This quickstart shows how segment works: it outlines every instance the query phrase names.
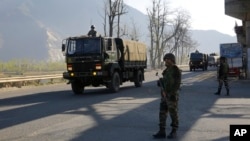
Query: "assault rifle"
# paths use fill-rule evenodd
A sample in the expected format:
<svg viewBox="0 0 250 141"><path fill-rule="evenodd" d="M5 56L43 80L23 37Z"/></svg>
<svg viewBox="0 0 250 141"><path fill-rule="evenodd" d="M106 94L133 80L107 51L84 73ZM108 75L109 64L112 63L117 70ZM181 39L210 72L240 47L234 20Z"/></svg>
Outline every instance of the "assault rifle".
<svg viewBox="0 0 250 141"><path fill-rule="evenodd" d="M162 100L166 100L167 99L167 95L163 96L165 95L163 95L164 89L162 81L162 77L161 79L159 76L157 71L156 76L158 76L159 80L157 82L158 87L159 86L161 90L161 94Z"/></svg>

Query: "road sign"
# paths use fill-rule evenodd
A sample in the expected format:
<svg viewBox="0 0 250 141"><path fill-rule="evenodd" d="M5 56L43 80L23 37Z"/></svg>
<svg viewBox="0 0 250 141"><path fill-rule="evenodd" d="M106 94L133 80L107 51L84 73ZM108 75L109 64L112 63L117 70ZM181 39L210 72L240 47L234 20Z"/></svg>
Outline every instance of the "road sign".
<svg viewBox="0 0 250 141"><path fill-rule="evenodd" d="M225 57L228 58L242 58L242 45L239 43L227 43L223 44L220 44L220 55Z"/></svg>

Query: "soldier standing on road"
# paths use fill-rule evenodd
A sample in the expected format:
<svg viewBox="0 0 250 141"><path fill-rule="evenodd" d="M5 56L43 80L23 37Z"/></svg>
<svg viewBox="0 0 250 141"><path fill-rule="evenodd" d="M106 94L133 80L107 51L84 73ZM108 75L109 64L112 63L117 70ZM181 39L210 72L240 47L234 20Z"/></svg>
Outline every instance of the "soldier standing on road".
<svg viewBox="0 0 250 141"><path fill-rule="evenodd" d="M91 28L89 32L88 31L88 36L92 37L96 37L97 31L96 33L95 26L93 25L91 25Z"/></svg>
<svg viewBox="0 0 250 141"><path fill-rule="evenodd" d="M227 77L228 77L229 66L227 62L225 57L220 57L220 64L218 72L218 83L219 81L218 91L214 94L216 95L220 95L223 84L224 83L227 93L226 95L229 96L229 88L228 81Z"/></svg>
<svg viewBox="0 0 250 141"><path fill-rule="evenodd" d="M168 139L176 138L177 134L176 133L177 130L179 125L178 114L178 103L179 95L178 91L180 87L181 81L181 72L179 68L175 65L175 56L171 53L166 53L163 59L165 61L166 69L162 72L163 76L164 77L159 80L162 85L163 89L162 94L162 98L160 103L159 122L159 131L155 134L152 136L157 139L164 138L166 138L166 132L165 133L166 126L166 122L168 114L168 112L170 116L172 121L171 126L172 126L172 130L168 136L167 137Z"/></svg>

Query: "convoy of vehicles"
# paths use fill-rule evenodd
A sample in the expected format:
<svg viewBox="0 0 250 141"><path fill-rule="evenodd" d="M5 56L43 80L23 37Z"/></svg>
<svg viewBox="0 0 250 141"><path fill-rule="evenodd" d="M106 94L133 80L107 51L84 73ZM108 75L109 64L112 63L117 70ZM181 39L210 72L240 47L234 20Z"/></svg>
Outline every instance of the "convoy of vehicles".
<svg viewBox="0 0 250 141"><path fill-rule="evenodd" d="M144 70L147 66L147 56L146 45L142 43L136 41L130 40L125 40L120 38L106 37L96 37L81 36L77 37L70 37L64 40L63 39L62 50L65 56L67 67L67 72L63 72L63 77L68 80L71 85L72 89L75 94L81 94L84 92L84 88L88 86L98 87L99 86L105 86L113 92L119 91L119 87L123 84L123 82L129 81L134 82L135 87L141 87L144 79Z"/></svg>
<svg viewBox="0 0 250 141"><path fill-rule="evenodd" d="M120 38L106 37L97 37L80 36L76 37L70 37L64 40L63 39L62 50L65 56L65 60L67 65L67 71L63 73L63 78L68 79L74 93L77 94L81 94L84 92L84 88L88 86L98 87L99 86L105 86L113 92L118 92L120 87L124 82L129 81L134 82L135 87L141 87L144 79L144 70L147 66L147 56L146 45L137 41L129 40L125 40ZM237 43L230 43L228 44L220 44L220 56L223 56L227 58L229 65L229 76L238 76L239 78L243 68L242 59L242 49L241 44ZM218 66L219 55L213 54L208 55L197 51L194 52L190 53L189 69L192 71L198 69L207 70L207 66Z"/></svg>

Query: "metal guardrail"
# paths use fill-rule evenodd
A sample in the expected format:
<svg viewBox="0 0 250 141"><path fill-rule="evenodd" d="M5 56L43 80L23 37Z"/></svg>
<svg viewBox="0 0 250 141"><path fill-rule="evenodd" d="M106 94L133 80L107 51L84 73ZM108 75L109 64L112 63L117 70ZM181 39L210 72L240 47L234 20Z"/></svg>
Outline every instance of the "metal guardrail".
<svg viewBox="0 0 250 141"><path fill-rule="evenodd" d="M62 78L62 74L56 74L52 75L47 75L31 76L15 77L0 78L0 83L12 82L27 81L38 80L51 79Z"/></svg>
<svg viewBox="0 0 250 141"><path fill-rule="evenodd" d="M23 86L22 85L22 82L33 81L47 80L51 79L51 81L54 79L58 79L63 78L62 74L55 74L51 75L42 75L32 76L28 76L12 77L0 78L0 84L2 84L4 86L8 85L12 87L17 85L19 87ZM14 83L20 83L18 84L12 84Z"/></svg>

